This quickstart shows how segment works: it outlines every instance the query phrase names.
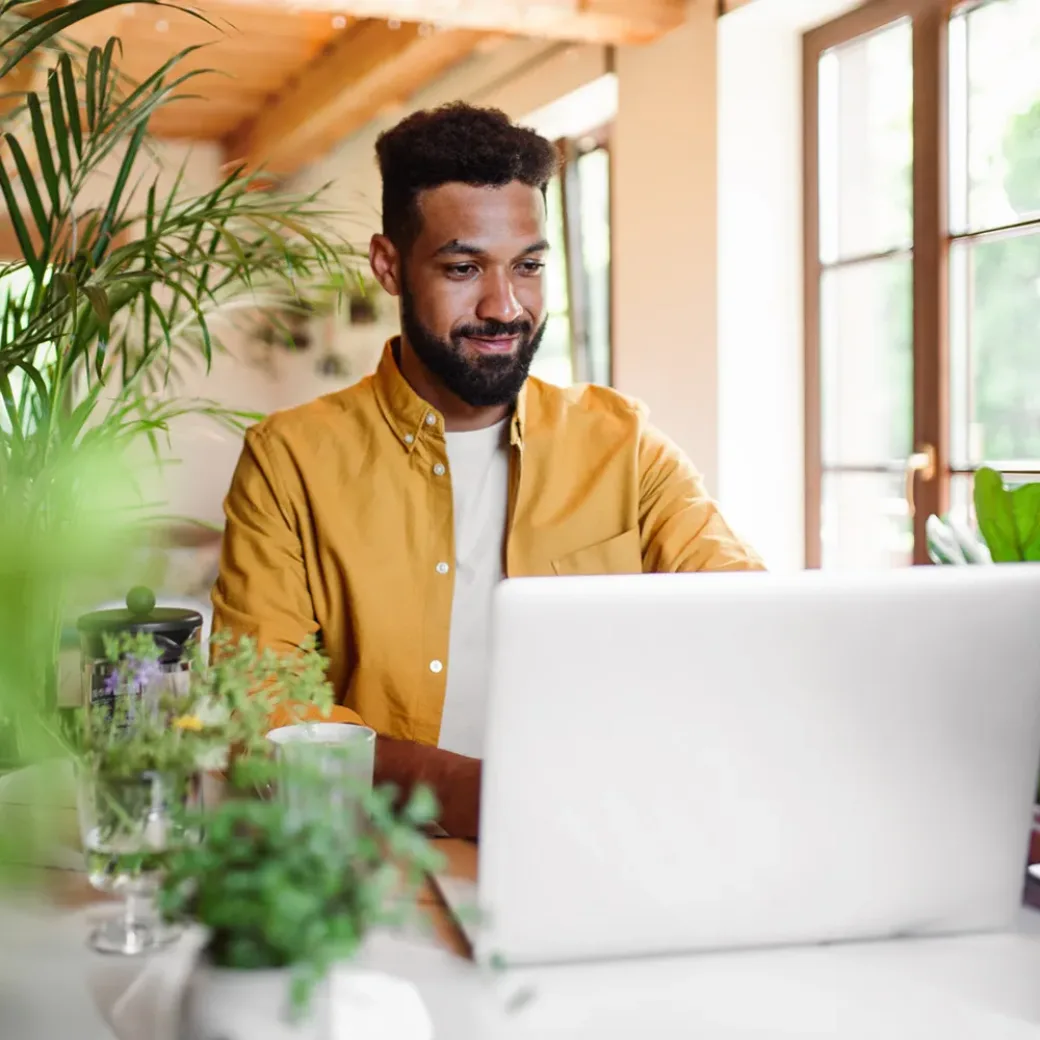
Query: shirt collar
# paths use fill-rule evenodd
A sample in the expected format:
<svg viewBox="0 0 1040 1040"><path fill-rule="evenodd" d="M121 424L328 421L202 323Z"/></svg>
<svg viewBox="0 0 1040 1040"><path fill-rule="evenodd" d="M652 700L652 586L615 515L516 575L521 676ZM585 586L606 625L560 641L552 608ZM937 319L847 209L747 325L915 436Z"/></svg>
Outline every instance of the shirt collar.
<svg viewBox="0 0 1040 1040"><path fill-rule="evenodd" d="M444 432L443 417L436 409L417 394L401 373L396 357L400 337L392 337L386 344L374 377L375 392L385 418L404 448L410 453L415 447L424 428ZM526 407L527 386L521 388L510 424L510 443L522 449Z"/></svg>

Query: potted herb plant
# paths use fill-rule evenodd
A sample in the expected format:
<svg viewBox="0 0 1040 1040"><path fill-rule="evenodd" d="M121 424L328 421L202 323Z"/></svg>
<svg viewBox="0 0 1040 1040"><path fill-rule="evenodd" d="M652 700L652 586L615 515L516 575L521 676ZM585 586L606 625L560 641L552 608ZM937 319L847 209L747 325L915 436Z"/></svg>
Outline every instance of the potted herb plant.
<svg viewBox="0 0 1040 1040"><path fill-rule="evenodd" d="M256 1035L260 1023L265 1037L318 1037L331 1012L329 989L321 984L335 963L352 961L373 926L402 924L413 914L415 889L441 860L425 838L424 829L438 810L431 792L418 788L402 810L394 811L394 791L338 773L332 778L304 754L276 760L269 729L328 717L333 712L326 659L309 644L291 656L258 649L253 640L216 633L206 660L193 648L190 668L170 674L158 668L156 643L149 633L108 638L112 697L80 711L69 738L80 777L80 815L91 878L97 888L124 896L124 909L102 925L94 946L124 953L144 952L178 938L185 924L199 926L207 936L200 958L188 978L182 1005L182 1035L191 1040L236 1040ZM353 972L350 989L365 996L355 1007L351 1037L365 1040L365 1021L401 1025L403 1037L427 1040L430 1022L416 992L400 981L369 972ZM198 797L202 773L221 769L227 786L214 800ZM346 803L357 816L347 827L336 815ZM338 1016L351 1020L351 1001L337 1001ZM317 797L299 798L300 786L315 786ZM352 785L347 798L329 784Z"/></svg>
<svg viewBox="0 0 1040 1040"><path fill-rule="evenodd" d="M185 986L180 1009L180 1036L187 1040L322 1040L333 1032L357 1040L373 1040L390 1035L406 1040L431 1040L431 1022L416 990L405 982L351 966L373 927L402 925L414 914L414 893L426 873L439 867L439 856L427 842L422 829L437 813L431 794L419 789L400 813L393 810L393 791L359 787L355 797L367 823L364 833L345 843L344 830L328 817L294 818L285 801L236 797L195 817L203 835L197 844L184 844L169 858L159 900L168 921L194 923L204 930L202 953ZM266 773L255 764L240 771L235 783L251 789ZM279 783L316 782L315 778L278 772ZM332 987L329 975L338 964L343 970L342 984Z"/></svg>
<svg viewBox="0 0 1040 1040"><path fill-rule="evenodd" d="M213 642L214 657L205 661L195 645L180 669L166 672L159 664L159 647L152 633L102 635L110 665L102 698L72 713L67 725L68 747L74 759L81 830L92 884L100 890L124 897L123 913L102 923L91 937L91 945L105 952L142 953L175 937L157 921L150 903L167 858L179 845L192 842L195 831L185 823L184 809L198 801L205 771L226 769L231 751L244 760L269 753L265 738L272 717L300 717L305 710L320 714L332 706L325 659L308 646L292 658L258 650L250 639L234 641L219 635Z"/></svg>

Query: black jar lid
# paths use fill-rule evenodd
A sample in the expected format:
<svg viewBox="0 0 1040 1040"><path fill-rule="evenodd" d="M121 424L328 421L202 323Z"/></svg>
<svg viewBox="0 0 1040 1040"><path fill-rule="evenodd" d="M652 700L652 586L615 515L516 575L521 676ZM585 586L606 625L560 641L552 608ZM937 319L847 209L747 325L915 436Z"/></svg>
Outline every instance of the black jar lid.
<svg viewBox="0 0 1040 1040"><path fill-rule="evenodd" d="M172 663L180 658L188 641L200 631L204 617L197 611L184 608L156 607L154 593L145 588L137 586L128 593L125 608L96 611L82 615L77 622L82 652L93 659L105 659L104 637L122 634L151 633L161 651L161 662Z"/></svg>

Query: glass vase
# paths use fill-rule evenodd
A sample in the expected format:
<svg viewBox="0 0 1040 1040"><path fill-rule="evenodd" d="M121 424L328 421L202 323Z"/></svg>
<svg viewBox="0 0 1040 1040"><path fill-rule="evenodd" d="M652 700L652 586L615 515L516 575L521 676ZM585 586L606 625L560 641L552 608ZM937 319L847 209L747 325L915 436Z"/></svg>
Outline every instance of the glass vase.
<svg viewBox="0 0 1040 1040"><path fill-rule="evenodd" d="M89 936L89 945L99 952L132 955L145 953L174 940L181 930L162 921L155 907L155 897L169 854L192 837L185 820L185 812L197 801L198 779L147 772L129 776L112 776L97 768L83 767L78 772L78 813L90 884L98 891L121 898L119 910L101 921Z"/></svg>

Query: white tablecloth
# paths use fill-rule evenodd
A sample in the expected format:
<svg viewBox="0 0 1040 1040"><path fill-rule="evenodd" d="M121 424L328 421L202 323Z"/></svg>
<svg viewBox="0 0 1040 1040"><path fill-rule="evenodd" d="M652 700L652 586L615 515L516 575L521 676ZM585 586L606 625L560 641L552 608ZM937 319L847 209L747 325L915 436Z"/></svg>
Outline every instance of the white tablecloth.
<svg viewBox="0 0 1040 1040"><path fill-rule="evenodd" d="M746 1040L750 1037L868 1040L1040 1040L1040 914L1023 910L1016 933L681 957L518 971L492 976L450 955L420 936L375 936L360 966L410 980L418 988L441 1040L585 1040L694 1037L698 1040ZM192 964L199 933L190 934L175 946L146 958L123 959L94 954L85 947L90 911L61 911L9 897L0 907L0 1040L168 1040L181 981Z"/></svg>
<svg viewBox="0 0 1040 1040"><path fill-rule="evenodd" d="M669 958L519 971L493 977L415 937L376 936L363 965L414 982L434 1022L437 1037L446 1040L527 1040L531 1038L696 1038L700 1040L746 1040L755 1037L915 1040L1040 1040L1040 950L1036 914L1024 913L1021 933ZM191 939L149 958L119 959L90 953L84 945L87 923L83 912L65 913L5 909L2 921L0 1037L10 1040L168 1040L180 976L191 966Z"/></svg>

